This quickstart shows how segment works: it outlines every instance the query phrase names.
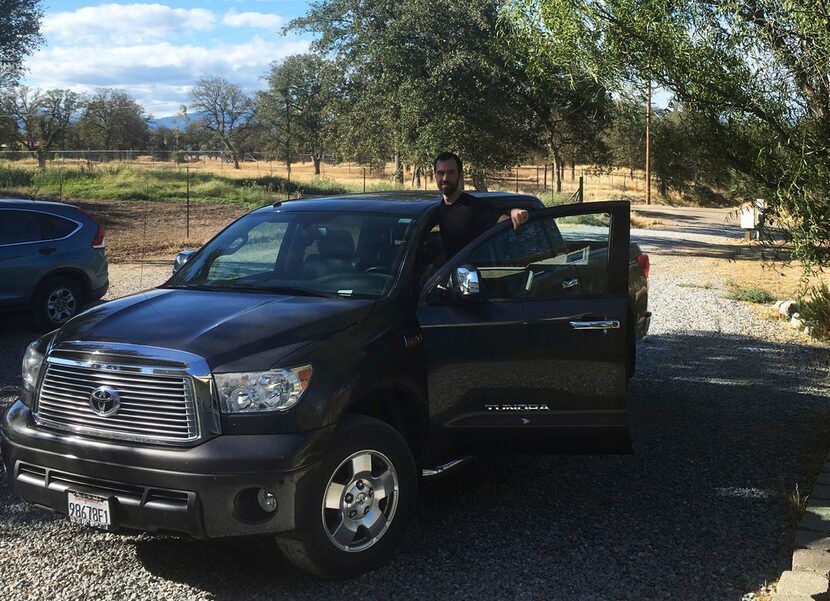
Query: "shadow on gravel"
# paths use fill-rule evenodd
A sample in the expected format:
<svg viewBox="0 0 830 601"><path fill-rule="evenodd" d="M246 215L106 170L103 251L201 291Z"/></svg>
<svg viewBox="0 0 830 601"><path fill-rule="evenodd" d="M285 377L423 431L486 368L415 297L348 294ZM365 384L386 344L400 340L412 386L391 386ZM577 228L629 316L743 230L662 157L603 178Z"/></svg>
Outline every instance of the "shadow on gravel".
<svg viewBox="0 0 830 601"><path fill-rule="evenodd" d="M25 511L0 478L0 529L11 552L25 555L28 545L41 548L37 561L40 577L46 580L61 575L67 551L79 565L126 547L133 549L138 563L128 576L136 591L153 590L157 578L188 586L215 600L291 598L296 599L387 597L418 600L433 598L607 600L627 599L734 600L776 579L789 565L796 510L794 492L808 493L828 447L828 376L830 349L763 342L750 337L705 332L685 335L655 335L640 347L637 376L631 382L630 400L634 455L551 457L504 456L480 458L458 472L423 485L414 524L399 551L385 568L344 583L318 583L289 565L269 538L207 542L162 538L125 539L102 533L76 534L67 522L39 510ZM20 358L33 333L13 329L0 335L5 359L0 368L0 399L7 403L17 382ZM123 591L124 573L104 570L95 586ZM74 550L48 543L56 529L69 540L86 540ZM86 583L61 579L68 597L80 597Z"/></svg>
<svg viewBox="0 0 830 601"><path fill-rule="evenodd" d="M792 498L796 490L807 493L828 447L828 372L830 349L767 343L748 337L709 333L677 336L652 336L640 349L639 372L631 384L631 419L635 450L633 456L579 457L482 457L451 476L424 483L414 525L399 552L385 568L344 583L317 583L289 565L269 539L222 542L193 542L159 539L136 542L137 557L152 575L194 586L218 600L272 598L315 599L327 594L343 598L364 598L367 591L393 591L398 598L636 599L736 599L776 579L788 567L797 508Z"/></svg>

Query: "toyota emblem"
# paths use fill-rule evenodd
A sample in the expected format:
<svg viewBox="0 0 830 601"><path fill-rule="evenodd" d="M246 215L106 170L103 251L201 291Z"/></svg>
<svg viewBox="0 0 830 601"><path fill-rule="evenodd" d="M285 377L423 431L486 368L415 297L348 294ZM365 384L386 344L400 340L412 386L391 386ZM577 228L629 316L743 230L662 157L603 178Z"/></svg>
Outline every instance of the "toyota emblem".
<svg viewBox="0 0 830 601"><path fill-rule="evenodd" d="M92 411L97 415L104 417L110 416L116 414L120 407L120 396L116 390L109 386L99 386L92 391L89 398L89 405Z"/></svg>

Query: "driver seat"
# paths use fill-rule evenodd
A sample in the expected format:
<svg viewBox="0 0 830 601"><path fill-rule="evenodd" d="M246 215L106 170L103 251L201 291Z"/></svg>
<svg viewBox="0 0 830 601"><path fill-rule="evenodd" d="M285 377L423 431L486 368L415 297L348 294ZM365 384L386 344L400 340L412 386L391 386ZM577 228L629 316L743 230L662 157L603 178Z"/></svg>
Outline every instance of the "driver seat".
<svg viewBox="0 0 830 601"><path fill-rule="evenodd" d="M317 240L318 254L309 255L305 260L303 266L303 279L314 279L334 273L353 272L354 268L353 260L354 256L354 243L351 233L346 230L334 230L328 229L322 237Z"/></svg>

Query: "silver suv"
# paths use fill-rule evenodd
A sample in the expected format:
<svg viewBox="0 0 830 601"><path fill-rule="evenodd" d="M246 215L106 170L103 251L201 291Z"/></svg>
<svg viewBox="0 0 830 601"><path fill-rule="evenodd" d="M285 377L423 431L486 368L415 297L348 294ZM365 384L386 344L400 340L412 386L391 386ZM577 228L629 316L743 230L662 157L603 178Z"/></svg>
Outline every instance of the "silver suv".
<svg viewBox="0 0 830 601"><path fill-rule="evenodd" d="M52 330L79 313L83 307L98 300L106 293L108 286L108 266L105 254L104 228L79 208L71 205L41 201L0 199L0 310L30 309L38 327Z"/></svg>

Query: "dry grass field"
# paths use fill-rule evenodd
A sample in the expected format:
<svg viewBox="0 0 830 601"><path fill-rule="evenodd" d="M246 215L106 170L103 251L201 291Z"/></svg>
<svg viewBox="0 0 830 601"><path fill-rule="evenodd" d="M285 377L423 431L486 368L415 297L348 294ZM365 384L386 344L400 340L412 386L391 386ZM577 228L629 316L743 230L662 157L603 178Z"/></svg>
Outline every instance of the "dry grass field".
<svg viewBox="0 0 830 601"><path fill-rule="evenodd" d="M488 175L488 189L536 194L549 203L564 201L579 188L579 178L583 177L585 201L624 198L636 203L645 202L645 176L643 170L614 169L601 171L587 165L576 165L574 169L566 167L562 181L562 192L558 194L552 192L555 185L555 174L543 165L523 165L513 169ZM233 179L254 179L270 177L288 178L288 171L284 163L277 161L243 161L238 169L216 156L202 155L186 163L155 160L151 155L141 155L129 161L111 161L101 162L76 158L57 158L49 163L49 167L75 169L82 165L114 166L119 165L165 171L181 174L188 170L193 174L210 174ZM338 184L351 191L373 191L392 188L435 190L431 177L420 177L420 185L416 181L410 169L406 171L402 187L392 180L394 165L389 161L382 170L354 163L321 163L321 175L314 175L312 161L292 163L290 181L301 184L324 183ZM14 161L19 167L36 168L36 162L33 158ZM652 201L657 204L661 203L656 185L652 182Z"/></svg>

